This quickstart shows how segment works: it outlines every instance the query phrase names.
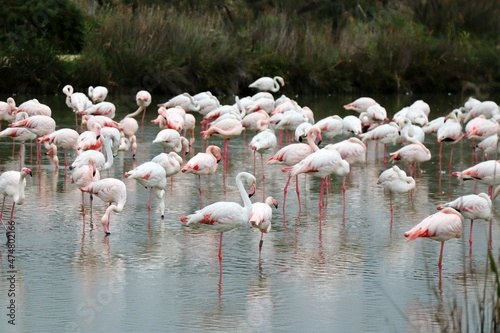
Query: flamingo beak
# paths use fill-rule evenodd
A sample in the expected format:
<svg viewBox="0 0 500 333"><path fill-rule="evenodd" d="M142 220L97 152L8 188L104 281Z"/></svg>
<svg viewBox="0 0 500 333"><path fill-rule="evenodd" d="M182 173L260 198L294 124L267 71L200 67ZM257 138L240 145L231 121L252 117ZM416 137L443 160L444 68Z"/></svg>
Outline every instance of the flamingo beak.
<svg viewBox="0 0 500 333"><path fill-rule="evenodd" d="M253 196L255 194L256 190L256 185L254 184L252 184L248 193L249 197Z"/></svg>

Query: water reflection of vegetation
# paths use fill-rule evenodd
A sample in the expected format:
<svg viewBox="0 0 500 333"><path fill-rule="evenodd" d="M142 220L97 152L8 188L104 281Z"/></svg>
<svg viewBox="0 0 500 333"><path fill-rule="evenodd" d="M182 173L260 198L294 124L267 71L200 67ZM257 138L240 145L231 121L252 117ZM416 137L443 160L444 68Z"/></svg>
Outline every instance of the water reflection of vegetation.
<svg viewBox="0 0 500 333"><path fill-rule="evenodd" d="M210 90L218 94L238 93L256 78L265 75L282 75L287 82L284 92L360 92L473 91L477 94L494 90L500 74L491 70L491 65L499 62L496 39L499 27L496 21L500 8L500 1L389 1L375 2L366 0L358 1L272 1L228 0L170 1L166 4L162 1L80 1L51 0L43 2L33 1L14 1L1 9L4 19L0 25L2 76L9 79L0 81L0 92L58 92L63 84L71 83L77 87L102 84L115 91L128 91L141 86L153 93L171 94L186 91L194 92ZM68 53L78 53L78 57L60 56ZM20 19L21 14L34 20Z"/></svg>

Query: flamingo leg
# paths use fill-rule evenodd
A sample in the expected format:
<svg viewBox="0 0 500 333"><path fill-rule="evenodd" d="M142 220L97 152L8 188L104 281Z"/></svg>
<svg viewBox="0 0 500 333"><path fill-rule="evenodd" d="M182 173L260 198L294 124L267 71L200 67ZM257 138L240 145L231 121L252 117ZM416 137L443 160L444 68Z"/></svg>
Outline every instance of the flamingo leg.
<svg viewBox="0 0 500 333"><path fill-rule="evenodd" d="M9 221L11 225L13 221L14 210L15 208L15 202L13 202L11 212L10 219Z"/></svg>
<svg viewBox="0 0 500 333"><path fill-rule="evenodd" d="M264 181L266 177L265 176L265 168L264 163L263 154L260 154L261 158L261 164L262 174L262 178Z"/></svg>
<svg viewBox="0 0 500 333"><path fill-rule="evenodd" d="M222 252L223 238L223 234L221 231L220 236L219 249L218 254L220 270L220 274L222 275Z"/></svg>
<svg viewBox="0 0 500 333"><path fill-rule="evenodd" d="M285 185L284 192L283 209L284 210L285 210L286 202L286 197L288 189L288 188L291 178L290 174Z"/></svg>
<svg viewBox="0 0 500 333"><path fill-rule="evenodd" d="M264 233L262 232L261 231L261 236L259 244L259 258L261 257L261 253L263 244L263 237Z"/></svg>
<svg viewBox="0 0 500 333"><path fill-rule="evenodd" d="M81 191L82 197L82 214L85 218L86 211L85 213L84 200L84 196L85 192Z"/></svg>
<svg viewBox="0 0 500 333"><path fill-rule="evenodd" d="M144 127L144 123L145 117L146 108L144 108L143 113L141 124L142 127Z"/></svg>
<svg viewBox="0 0 500 333"><path fill-rule="evenodd" d="M473 220L471 220L470 229L469 242L471 249L472 247L472 234L473 224Z"/></svg>
<svg viewBox="0 0 500 333"><path fill-rule="evenodd" d="M346 176L344 176L342 182L342 188L343 204L343 210L345 213L346 201L346 184L345 186L346 180Z"/></svg>
<svg viewBox="0 0 500 333"><path fill-rule="evenodd" d="M298 202L299 208L299 212L301 212L301 206L300 193L298 179L298 174L296 177L296 190Z"/></svg>
<svg viewBox="0 0 500 333"><path fill-rule="evenodd" d="M4 206L5 200L6 197L4 196L2 204L2 207L0 213L0 221L4 227L7 232L7 229L5 223L3 222L3 218L2 218Z"/></svg>
<svg viewBox="0 0 500 333"><path fill-rule="evenodd" d="M451 174L452 166L452 161L453 155L454 145L452 143L450 154L449 167L449 171Z"/></svg>
<svg viewBox="0 0 500 333"><path fill-rule="evenodd" d="M255 176L256 166L256 152L257 151L253 150L253 173Z"/></svg>
<svg viewBox="0 0 500 333"><path fill-rule="evenodd" d="M148 204L148 211L151 211L152 205L152 201L153 187L151 187L150 192L150 194Z"/></svg>
<svg viewBox="0 0 500 333"><path fill-rule="evenodd" d="M321 210L323 207L323 195L325 183L325 178L321 178L320 191L319 205L320 213L320 217L321 215Z"/></svg>

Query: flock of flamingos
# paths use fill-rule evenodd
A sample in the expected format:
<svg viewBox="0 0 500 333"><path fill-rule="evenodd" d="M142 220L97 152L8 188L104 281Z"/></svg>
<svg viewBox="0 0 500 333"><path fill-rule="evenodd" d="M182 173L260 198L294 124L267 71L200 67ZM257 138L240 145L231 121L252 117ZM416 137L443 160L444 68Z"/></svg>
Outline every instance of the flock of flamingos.
<svg viewBox="0 0 500 333"><path fill-rule="evenodd" d="M165 212L165 190L168 178L180 172L196 174L198 178L200 209L181 217L181 222L189 227L211 229L220 233L219 262L222 273L222 245L223 233L242 226L253 226L262 232L259 250L260 256L263 235L271 230L272 207L278 207L278 201L270 196L263 202L252 203L249 198L255 191L257 168L265 180L265 165L278 164L289 177L284 189L282 208L286 207L286 197L291 180L295 179L295 190L300 210L300 190L298 175L307 174L321 178L319 205L320 213L325 203L324 192L328 187L330 176L343 177L344 209L345 205L345 178L354 166L365 163L369 141L384 145L384 167L388 158L394 163L379 175L378 183L390 194L392 216L392 193L410 193L415 186L414 176L420 164L430 160L432 155L423 143L426 134L435 135L440 146L438 159L441 164L443 143L450 144L450 172L454 144L463 138L471 139L483 153L484 159L466 170L451 173L461 181L472 180L489 186L489 193L469 194L438 206L436 213L427 217L403 235L410 240L421 237L431 238L442 243L438 263L440 277L445 240L462 237L464 219L470 219L471 232L474 220L481 219L492 222L492 201L500 192L500 176L496 175L500 168L500 161L488 158L497 154L500 110L494 101L482 101L472 98L446 116L429 120L430 106L421 99L402 109L389 119L385 108L369 97L361 97L343 107L354 112L343 118L335 115L316 121L312 110L283 95L278 98L273 97L285 83L281 77L263 77L248 86L259 91L255 95L236 99L233 105L221 105L218 99L208 91L194 95L180 94L157 106L158 117L151 122L159 125L159 131L153 143L163 147L165 152L123 174L150 189L148 210L151 210L153 192L157 198L159 211L162 218ZM42 159L42 143L53 159L55 166L59 167L58 150L64 150L64 167L71 169L71 180L82 193L82 213L85 214L84 195L96 196L109 205L101 219L104 232L110 235L110 214L122 212L126 204L127 192L124 181L114 178L101 178L99 173L112 167L115 155L122 150L134 158L137 150L136 132L144 123L144 115L152 100L150 93L143 90L136 94L137 110L118 121L114 120L116 108L114 104L105 100L109 91L104 87L90 87L87 94L74 91L69 84L63 88L68 107L74 112L76 129L66 128L57 129L49 107L33 99L18 105L12 97L0 103L0 121L9 122L8 127L0 132L0 138L9 137L20 142L20 171L5 171L0 176L0 191L3 197L0 220L8 235L14 216L15 206L23 204L27 176L33 172L22 165L25 141L36 140L38 164ZM240 171L235 180L243 205L235 202L218 202L203 206L202 178L215 174L220 160L226 169L230 157L229 140L245 133L254 133L248 148L254 151L253 174ZM205 151L198 153L186 162L183 157L195 140L196 119L192 113L198 113L203 119L200 123ZM2 219L6 196L13 201L8 225ZM211 136L224 138L224 146L207 145ZM400 148L388 154L387 144ZM66 155L69 150L75 158L70 164ZM409 167L409 173L397 166L396 162ZM321 147L317 146L322 142L331 142ZM257 152L260 156L260 167L257 162ZM272 155L265 162L264 154ZM140 123L134 118L142 115ZM472 244L472 231L469 241Z"/></svg>

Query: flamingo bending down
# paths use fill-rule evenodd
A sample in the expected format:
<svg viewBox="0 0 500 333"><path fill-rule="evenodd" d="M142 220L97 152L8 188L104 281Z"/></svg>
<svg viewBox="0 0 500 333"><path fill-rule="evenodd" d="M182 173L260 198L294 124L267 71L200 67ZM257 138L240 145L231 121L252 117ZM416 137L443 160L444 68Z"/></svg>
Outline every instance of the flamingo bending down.
<svg viewBox="0 0 500 333"><path fill-rule="evenodd" d="M61 147L64 151L64 165L67 166L67 161L66 154L68 149L76 150L77 146L77 142L79 135L77 131L72 129L67 128L63 128L46 135L39 138L38 139L39 142L46 142L50 143L50 150L46 154L52 154L54 158L54 164L58 167L59 160L57 154L57 149Z"/></svg>
<svg viewBox="0 0 500 333"><path fill-rule="evenodd" d="M105 234L110 235L109 225L110 221L110 215L113 210L116 213L123 211L126 201L126 187L122 180L112 178L105 178L91 183L87 186L82 188L82 191L91 193L99 198L103 201L109 204L101 220Z"/></svg>
<svg viewBox="0 0 500 333"><path fill-rule="evenodd" d="M39 116L34 116L9 124L9 127L23 127L28 129L36 135L39 136L43 136L51 133L55 131L56 124L54 119L48 116L38 115ZM37 155L40 161L41 159L41 148L37 143Z"/></svg>
<svg viewBox="0 0 500 333"><path fill-rule="evenodd" d="M206 131L202 131L201 134L204 139L209 139L213 135L224 138L224 150L223 154L225 167L229 165L229 140L238 136L242 134L243 128L241 121L237 120L238 119L227 118L212 124Z"/></svg>
<svg viewBox="0 0 500 333"><path fill-rule="evenodd" d="M136 179L140 184L147 188L150 187L150 194L148 204L148 214L151 210L152 196L154 191L156 196L160 201L159 206L161 218L165 217L164 216L165 208L165 203L164 199L165 193L165 188L167 184L166 176L166 172L164 168L156 162L148 161L125 173L126 178Z"/></svg>
<svg viewBox="0 0 500 333"><path fill-rule="evenodd" d="M166 149L169 148L178 153L183 152L187 153L189 150L189 141L185 138L180 135L176 130L170 129L163 129L158 133L153 142L160 145L164 148L164 152L166 152Z"/></svg>
<svg viewBox="0 0 500 333"><path fill-rule="evenodd" d="M359 113L366 112L369 107L378 104L373 98L367 97L360 97L354 101L343 106L345 110L351 110L355 111Z"/></svg>
<svg viewBox="0 0 500 333"><path fill-rule="evenodd" d="M474 180L478 182L489 186L489 194L491 198L493 194L493 186L500 185L500 160L486 160L488 161L481 162L475 165L460 172L452 172L452 177L456 177L459 178L461 183L467 180Z"/></svg>
<svg viewBox="0 0 500 333"><path fill-rule="evenodd" d="M463 215L463 217L471 220L469 240L470 247L472 247L472 235L473 221L477 219L483 219L490 223L493 217L492 212L492 202L489 196L485 193L476 194L462 196L452 201L441 204L436 207L439 211L446 207L450 207L454 209Z"/></svg>
<svg viewBox="0 0 500 333"><path fill-rule="evenodd" d="M93 182L100 180L100 174L97 169L96 162L96 158L91 156L83 163L77 167L69 167L72 172L70 178L70 182L75 184L80 190L82 195L82 213L84 217L86 213L85 211L84 198L85 192L83 188L89 185ZM92 194L90 194L90 204L92 208ZM83 156L84 154L78 155Z"/></svg>
<svg viewBox="0 0 500 333"><path fill-rule="evenodd" d="M0 221L3 225L7 233L10 229L6 227L2 217L6 196L12 197L13 200L10 218L9 222L12 224L13 220L15 205L23 205L25 198L26 177L28 175L32 176L32 172L30 168L23 167L20 172L18 171L6 171L0 175L0 193L3 197L2 208L0 212Z"/></svg>
<svg viewBox="0 0 500 333"><path fill-rule="evenodd" d="M445 207L440 211L427 217L410 230L404 233L404 235L409 241L420 237L425 238L429 238L441 242L441 248L438 262L439 272L439 276L441 277L444 242L452 238L461 238L462 233L464 218L461 214L451 207Z"/></svg>
<svg viewBox="0 0 500 333"><path fill-rule="evenodd" d="M259 258L261 253L263 242L263 237L264 233L268 233L271 229L271 224L273 212L272 211L272 206L278 209L278 202L272 196L266 198L265 203L257 202L252 204L252 212L249 219L251 225L261 231L261 236L259 244Z"/></svg>
<svg viewBox="0 0 500 333"><path fill-rule="evenodd" d="M196 211L192 214L186 216L182 216L180 220L188 226L193 228L204 227L207 229L215 230L220 233L219 251L218 253L220 268L220 272L222 275L222 247L223 233L243 226L250 226L249 219L252 212L252 204L249 197L255 193L256 178L252 174L245 172L240 172L236 177L236 184L242 200L244 204L244 206L234 202L216 202ZM243 180L250 186L248 194L244 187Z"/></svg>
<svg viewBox="0 0 500 333"><path fill-rule="evenodd" d="M263 158L263 154L271 150L274 150L277 145L277 139L275 133L270 129L261 132L255 135L252 139L248 146L253 150L254 160L254 173L255 175L256 156L256 152L260 153L261 159L262 178L265 179L265 174Z"/></svg>
<svg viewBox="0 0 500 333"><path fill-rule="evenodd" d="M259 89L257 90L261 91L268 91L275 92L279 91L280 87L285 85L284 79L283 78L279 76L275 76L274 78L268 77L262 77L258 79L249 85L249 88Z"/></svg>
<svg viewBox="0 0 500 333"><path fill-rule="evenodd" d="M119 124L120 128L124 135L129 141L131 146L131 150L132 158L135 158L136 153L137 149L137 141L135 133L136 133L138 129L138 125L137 121L133 118L129 117L125 117L125 118L121 120Z"/></svg>

